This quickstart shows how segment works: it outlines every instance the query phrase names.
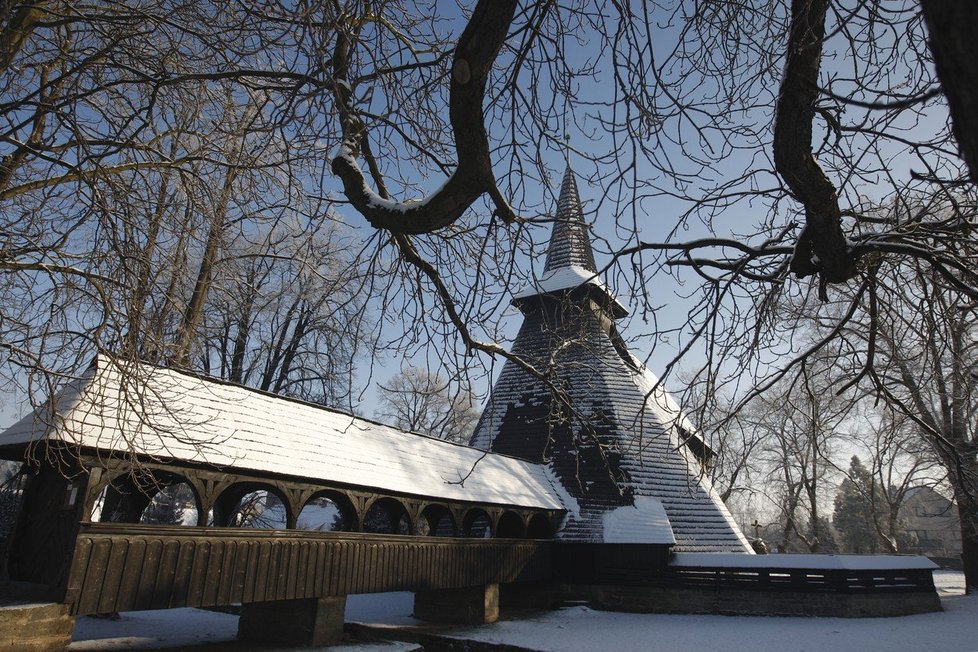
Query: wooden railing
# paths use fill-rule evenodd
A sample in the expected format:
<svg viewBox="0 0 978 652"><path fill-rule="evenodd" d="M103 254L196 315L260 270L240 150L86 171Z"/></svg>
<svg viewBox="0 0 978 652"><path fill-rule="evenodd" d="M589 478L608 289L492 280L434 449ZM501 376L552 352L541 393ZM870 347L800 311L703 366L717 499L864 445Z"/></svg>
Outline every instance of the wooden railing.
<svg viewBox="0 0 978 652"><path fill-rule="evenodd" d="M932 571L925 568L898 569L786 568L781 563L792 555L771 555L765 559L771 566L759 567L760 558L752 557L756 564L740 567L703 564L669 565L669 552L661 546L630 544L605 544L598 546L583 544L556 544L555 561L562 582L574 584L633 586L686 587L764 591L791 591L809 593L885 593L934 591Z"/></svg>
<svg viewBox="0 0 978 652"><path fill-rule="evenodd" d="M764 591L792 591L810 593L885 593L934 591L932 572L928 570L912 569L890 570L874 570L739 568L668 567L662 574L659 583L670 586L757 590Z"/></svg>
<svg viewBox="0 0 978 652"><path fill-rule="evenodd" d="M552 578L551 542L542 540L470 539L330 532L150 526L104 523L84 523L78 534L63 599L75 615L147 609L214 606L257 601L283 600L390 591L413 591L548 579Z"/></svg>

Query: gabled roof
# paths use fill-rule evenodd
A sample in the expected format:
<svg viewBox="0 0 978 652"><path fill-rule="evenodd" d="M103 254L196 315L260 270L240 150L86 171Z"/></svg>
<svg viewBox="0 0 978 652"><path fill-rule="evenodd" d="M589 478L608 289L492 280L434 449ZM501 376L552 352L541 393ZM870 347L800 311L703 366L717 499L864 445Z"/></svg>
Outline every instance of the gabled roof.
<svg viewBox="0 0 978 652"><path fill-rule="evenodd" d="M55 419L46 419L41 411L30 414L0 435L0 446L23 445L43 440L63 442L91 449L255 471L444 499L560 510L564 508L541 466L502 455L488 455L471 448L404 431L327 408L274 395L238 385L145 364L125 364L100 356L84 375L67 386L57 402Z"/></svg>

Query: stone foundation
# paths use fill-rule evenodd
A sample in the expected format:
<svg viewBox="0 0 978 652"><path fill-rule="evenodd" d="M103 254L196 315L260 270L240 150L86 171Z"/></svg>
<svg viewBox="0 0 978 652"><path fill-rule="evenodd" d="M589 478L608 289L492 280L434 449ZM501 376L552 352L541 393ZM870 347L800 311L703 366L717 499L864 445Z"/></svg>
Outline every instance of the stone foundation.
<svg viewBox="0 0 978 652"><path fill-rule="evenodd" d="M267 602L248 603L242 604L237 637L244 639L279 645L299 645L322 646L340 642L343 638L344 617L346 596L314 599L287 600Z"/></svg>
<svg viewBox="0 0 978 652"><path fill-rule="evenodd" d="M414 608L414 616L427 622L454 624L485 624L497 621L499 616L499 584L490 584L463 588L422 591L415 593Z"/></svg>
<svg viewBox="0 0 978 652"><path fill-rule="evenodd" d="M560 588L564 600L586 600L592 608L603 610L644 613L840 617L850 618L899 616L940 611L942 607L937 592L845 593L821 592L765 591L682 587L599 586L565 585Z"/></svg>
<svg viewBox="0 0 978 652"><path fill-rule="evenodd" d="M69 615L67 605L50 603L26 603L0 606L0 649L21 652L49 652L65 650L70 643L75 620L73 616Z"/></svg>

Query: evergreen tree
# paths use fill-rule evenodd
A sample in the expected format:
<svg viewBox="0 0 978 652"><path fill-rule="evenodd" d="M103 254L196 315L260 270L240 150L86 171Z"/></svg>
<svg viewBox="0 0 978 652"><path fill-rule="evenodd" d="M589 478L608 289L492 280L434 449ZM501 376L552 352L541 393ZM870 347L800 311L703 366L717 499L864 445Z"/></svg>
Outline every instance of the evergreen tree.
<svg viewBox="0 0 978 652"><path fill-rule="evenodd" d="M869 471L864 467L860 459L854 455L851 460L847 476L840 485L834 504L833 523L840 537L843 549L848 552L864 553L869 552L876 553L879 547L879 538L874 523L872 495L878 490Z"/></svg>

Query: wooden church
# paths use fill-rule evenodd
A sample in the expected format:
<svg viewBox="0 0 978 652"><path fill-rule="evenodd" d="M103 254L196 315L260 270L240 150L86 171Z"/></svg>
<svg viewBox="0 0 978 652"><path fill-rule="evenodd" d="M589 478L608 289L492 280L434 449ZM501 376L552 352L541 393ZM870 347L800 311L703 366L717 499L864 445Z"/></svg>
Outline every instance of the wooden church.
<svg viewBox="0 0 978 652"><path fill-rule="evenodd" d="M511 350L539 369L553 369L552 378L537 379L510 361L504 365L473 438L472 446L546 465L555 484L559 486L568 512L556 538L566 542L593 543L666 544L678 552L751 552L751 548L704 473L711 451L651 371L629 352L614 323L629 313L599 277L574 175L568 165L561 187L543 274L513 299L525 318Z"/></svg>
<svg viewBox="0 0 978 652"><path fill-rule="evenodd" d="M585 600L599 608L644 611L832 615L896 615L941 609L931 575L933 564L923 558L754 554L704 473L711 451L656 378L626 347L614 324L628 313L598 275L573 172L564 175L543 274L512 300L525 316L512 351L546 373L536 378L510 361L503 366L469 447L403 431L361 417L196 374L102 356L50 401L54 409L39 409L0 434L0 459L23 462L15 487L2 496L18 500L13 528L0 527L0 647L64 650L76 616L148 609L241 605L239 637L281 644L324 644L342 639L346 595L413 590L417 618L446 622L485 623L497 619L500 606L552 606L561 599ZM192 517L164 524L145 517L157 496L176 487L190 497ZM277 499L282 522L265 530L243 525L248 498L257 493ZM333 516L310 528L302 525L309 509L327 511Z"/></svg>

